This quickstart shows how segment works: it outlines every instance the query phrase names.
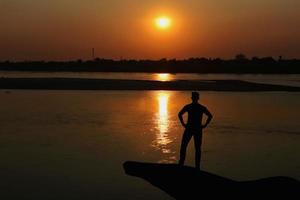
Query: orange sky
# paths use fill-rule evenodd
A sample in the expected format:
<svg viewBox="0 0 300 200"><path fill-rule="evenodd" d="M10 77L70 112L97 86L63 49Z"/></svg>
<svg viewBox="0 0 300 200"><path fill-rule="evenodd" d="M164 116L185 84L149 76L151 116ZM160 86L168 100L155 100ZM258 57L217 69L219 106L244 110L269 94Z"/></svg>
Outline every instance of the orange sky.
<svg viewBox="0 0 300 200"><path fill-rule="evenodd" d="M220 57L225 58L232 57L239 52L252 56L267 56L295 58L300 58L300 0L294 0L212 0L208 1L194 0L176 1L172 0L98 0L0 0L0 60L48 60L91 59L91 48L96 49L96 56L100 57L117 59L122 58L147 59L172 58L207 57ZM160 30L155 27L153 19L161 15L169 16L172 20L172 26L166 30Z"/></svg>

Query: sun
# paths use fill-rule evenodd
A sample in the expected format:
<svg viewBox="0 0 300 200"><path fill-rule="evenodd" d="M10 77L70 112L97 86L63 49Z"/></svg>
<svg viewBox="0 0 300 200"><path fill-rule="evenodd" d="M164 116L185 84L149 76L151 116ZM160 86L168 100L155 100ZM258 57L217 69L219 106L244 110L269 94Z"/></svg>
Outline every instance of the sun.
<svg viewBox="0 0 300 200"><path fill-rule="evenodd" d="M159 16L161 17L157 17L155 20L156 27L158 27L160 29L168 29L171 25L172 22L170 18L165 16Z"/></svg>

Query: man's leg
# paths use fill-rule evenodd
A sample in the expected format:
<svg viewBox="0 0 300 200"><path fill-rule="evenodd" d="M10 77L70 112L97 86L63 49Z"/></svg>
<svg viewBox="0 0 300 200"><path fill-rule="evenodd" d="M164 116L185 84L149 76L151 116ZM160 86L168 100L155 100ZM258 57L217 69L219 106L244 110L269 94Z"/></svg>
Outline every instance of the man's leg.
<svg viewBox="0 0 300 200"><path fill-rule="evenodd" d="M201 157L201 153L202 137L202 133L195 133L194 136L195 152L195 165L196 169L199 169L200 170Z"/></svg>
<svg viewBox="0 0 300 200"><path fill-rule="evenodd" d="M193 135L189 132L191 131L185 130L182 138L180 153L180 158L179 163L180 165L184 165L184 163L186 155L186 149L190 140L192 136Z"/></svg>

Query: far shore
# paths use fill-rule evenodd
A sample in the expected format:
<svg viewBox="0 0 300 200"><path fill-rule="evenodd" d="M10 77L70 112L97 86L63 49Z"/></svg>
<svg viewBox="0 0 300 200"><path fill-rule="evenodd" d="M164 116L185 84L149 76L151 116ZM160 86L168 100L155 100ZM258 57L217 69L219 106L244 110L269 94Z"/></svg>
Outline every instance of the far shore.
<svg viewBox="0 0 300 200"><path fill-rule="evenodd" d="M105 79L92 79L70 78L0 78L0 89L17 89L40 90L166 90L189 91L193 90L204 91L215 91L252 92L277 91L296 92L300 92L300 87L256 83L238 80L217 80L195 81L188 80L163 82L161 81L135 80L127 80Z"/></svg>
<svg viewBox="0 0 300 200"><path fill-rule="evenodd" d="M248 58L242 54L238 54L235 58L231 59L211 58L200 57L202 58L177 59L168 59L164 58L159 60L128 60L124 59L118 60L100 58L96 58L92 60L88 60L54 61L25 61L21 62L9 61L0 62L0 70L3 71L51 72L131 72L135 73L139 72L150 73L196 73L205 74L209 73L216 74L276 74L300 74L300 59L291 59L279 57L277 60L272 57L258 57Z"/></svg>

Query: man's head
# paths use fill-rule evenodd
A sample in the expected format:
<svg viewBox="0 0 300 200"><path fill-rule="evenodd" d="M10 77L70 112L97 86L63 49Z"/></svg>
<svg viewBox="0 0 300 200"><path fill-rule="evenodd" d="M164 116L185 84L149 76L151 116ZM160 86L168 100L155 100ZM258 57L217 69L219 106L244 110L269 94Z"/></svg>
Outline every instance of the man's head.
<svg viewBox="0 0 300 200"><path fill-rule="evenodd" d="M192 97L191 98L193 102L193 103L197 103L199 99L199 93L197 92L192 92Z"/></svg>

